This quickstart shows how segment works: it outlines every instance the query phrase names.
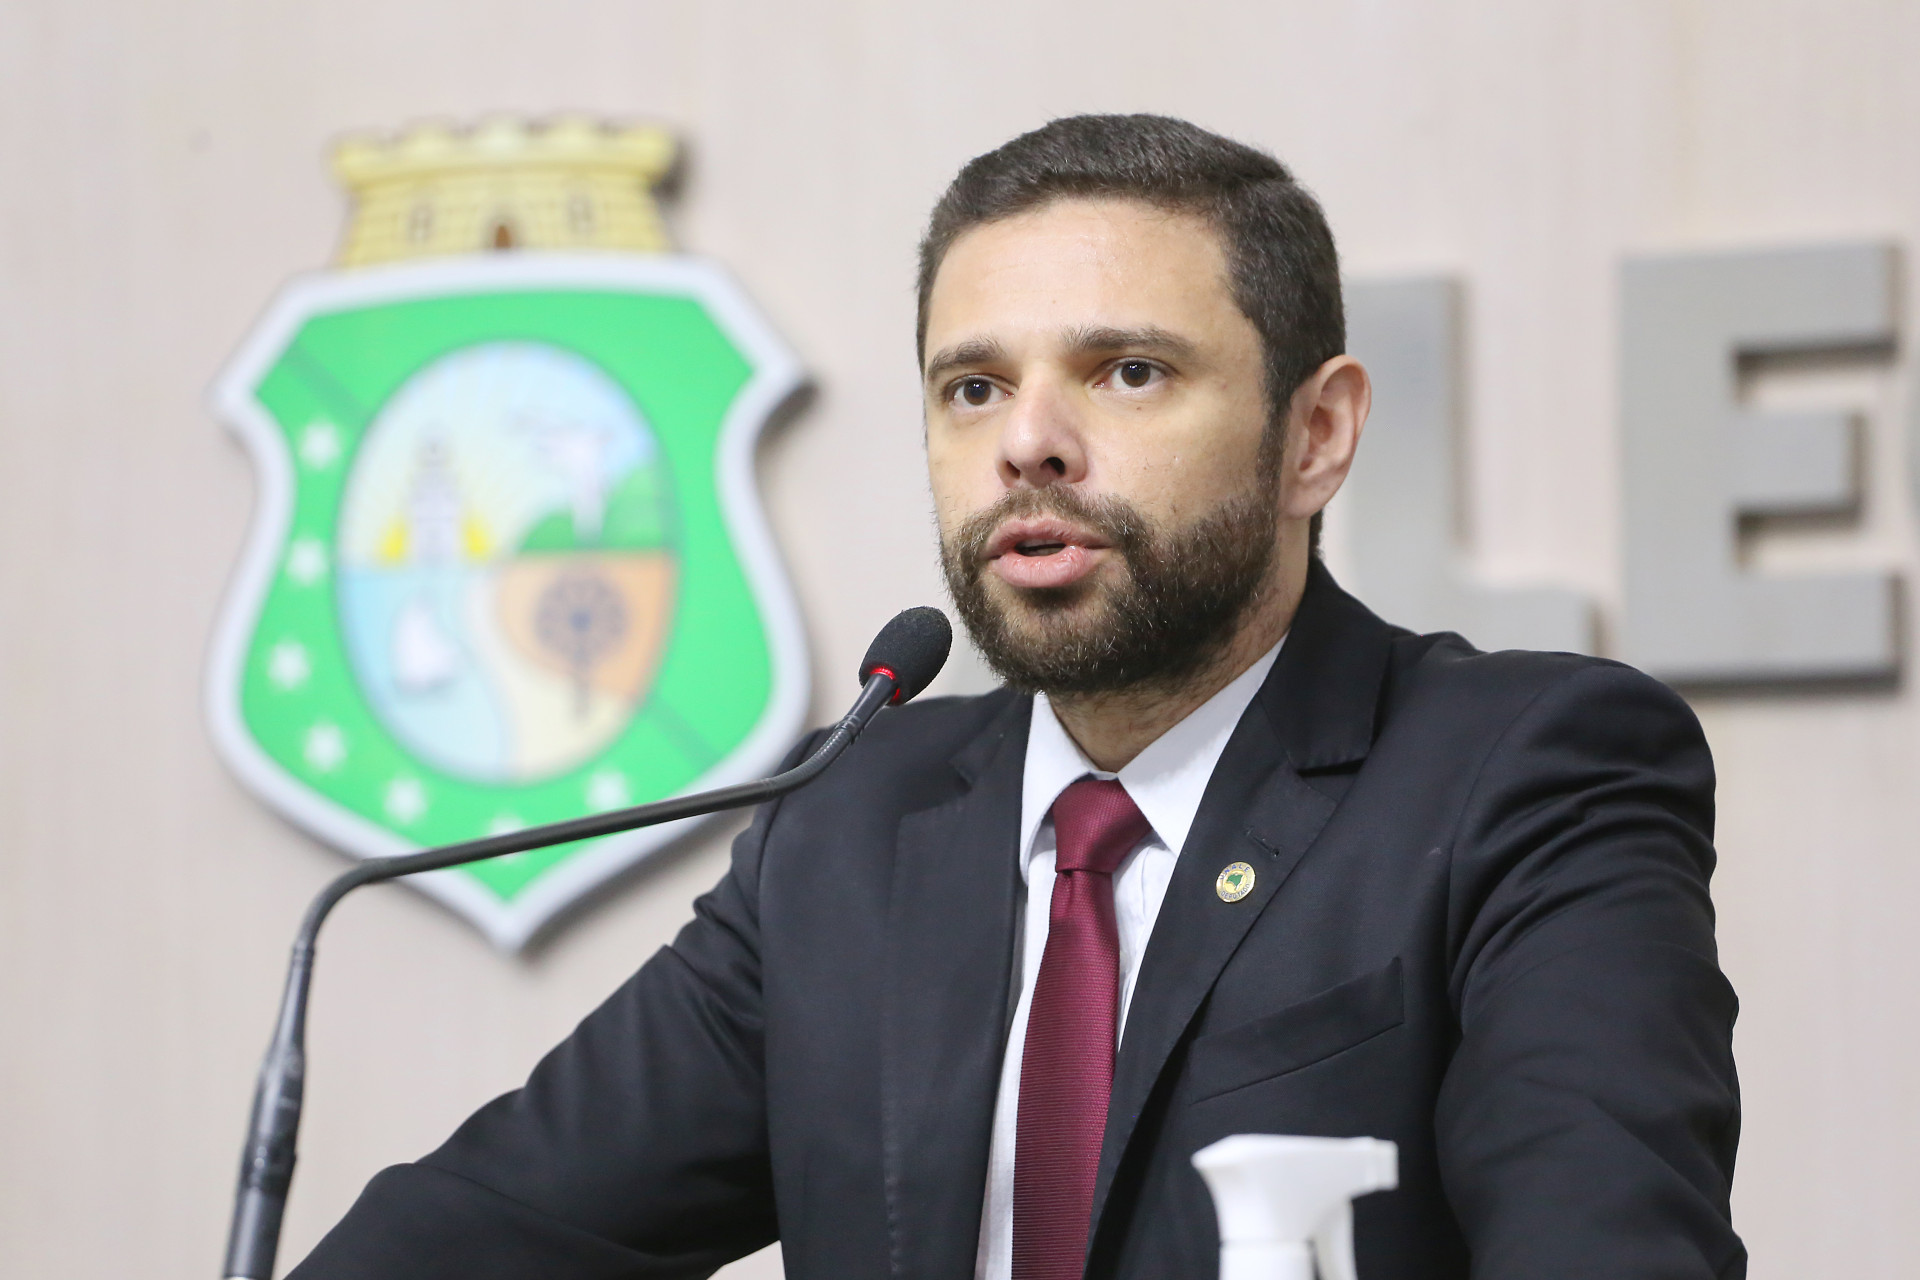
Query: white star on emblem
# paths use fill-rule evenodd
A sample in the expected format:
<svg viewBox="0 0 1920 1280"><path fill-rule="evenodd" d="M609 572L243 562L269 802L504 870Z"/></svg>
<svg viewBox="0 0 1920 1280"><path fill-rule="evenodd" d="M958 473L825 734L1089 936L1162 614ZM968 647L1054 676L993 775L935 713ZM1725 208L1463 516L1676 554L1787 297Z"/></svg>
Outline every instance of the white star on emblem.
<svg viewBox="0 0 1920 1280"><path fill-rule="evenodd" d="M387 787L385 797L385 807L388 814L400 824L411 824L425 812L428 803L424 786L415 778L401 778L393 780Z"/></svg>
<svg viewBox="0 0 1920 1280"><path fill-rule="evenodd" d="M338 428L330 422L320 420L309 424L302 432L299 444L299 454L309 468L323 471L339 458L341 450Z"/></svg>
<svg viewBox="0 0 1920 1280"><path fill-rule="evenodd" d="M586 790L586 802L589 808L595 811L604 811L625 807L629 802L629 787L626 777L617 770L603 769L595 773L589 778Z"/></svg>
<svg viewBox="0 0 1920 1280"><path fill-rule="evenodd" d="M305 683L311 673L311 663L305 647L296 641L286 640L273 646L269 654L267 672L269 679L275 686L284 691L296 688Z"/></svg>
<svg viewBox="0 0 1920 1280"><path fill-rule="evenodd" d="M326 548L320 540L313 538L301 538L292 543L287 556L286 571L293 580L301 585L310 585L326 574L328 560Z"/></svg>
<svg viewBox="0 0 1920 1280"><path fill-rule="evenodd" d="M309 765L322 772L331 772L346 758L347 750L343 731L336 725L322 721L312 726L305 736L303 754Z"/></svg>

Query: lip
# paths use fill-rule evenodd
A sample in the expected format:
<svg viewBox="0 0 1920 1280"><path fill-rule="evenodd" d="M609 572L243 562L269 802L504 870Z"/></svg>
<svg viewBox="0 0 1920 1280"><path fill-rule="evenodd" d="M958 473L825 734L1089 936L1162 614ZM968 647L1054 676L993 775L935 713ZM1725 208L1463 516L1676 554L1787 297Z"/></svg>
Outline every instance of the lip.
<svg viewBox="0 0 1920 1280"><path fill-rule="evenodd" d="M1090 551L1106 549L1109 545L1106 540L1070 522L1048 517L1028 517L1008 520L999 527L987 544L984 554L989 561L1017 551L1022 544L1055 542Z"/></svg>
<svg viewBox="0 0 1920 1280"><path fill-rule="evenodd" d="M1036 589L1068 587L1092 572L1109 543L1104 539L1068 521L1047 517L1012 519L1001 525L985 547L988 564L996 576L1012 587ZM1019 547L1038 543L1059 544L1058 549L1039 555L1021 554Z"/></svg>

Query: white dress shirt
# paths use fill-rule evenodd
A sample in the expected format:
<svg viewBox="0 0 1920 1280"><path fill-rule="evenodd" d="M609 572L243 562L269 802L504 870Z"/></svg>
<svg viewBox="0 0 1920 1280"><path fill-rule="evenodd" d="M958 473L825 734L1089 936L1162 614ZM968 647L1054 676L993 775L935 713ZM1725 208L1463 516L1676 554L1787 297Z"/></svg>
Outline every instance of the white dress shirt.
<svg viewBox="0 0 1920 1280"><path fill-rule="evenodd" d="M1020 868L1025 886L1023 942L1015 954L1019 992L1005 1052L993 1123L986 1192L976 1264L976 1280L1011 1280L1014 1172L1019 1085L1029 1011L1049 929L1057 850L1050 808L1066 786L1086 776L1119 780L1152 829L1127 857L1113 876L1121 984L1116 1032L1121 1036L1145 949L1171 877L1213 771L1231 735L1276 660L1284 640L1115 773L1096 769L1061 725L1044 694L1035 696L1025 760L1020 835Z"/></svg>

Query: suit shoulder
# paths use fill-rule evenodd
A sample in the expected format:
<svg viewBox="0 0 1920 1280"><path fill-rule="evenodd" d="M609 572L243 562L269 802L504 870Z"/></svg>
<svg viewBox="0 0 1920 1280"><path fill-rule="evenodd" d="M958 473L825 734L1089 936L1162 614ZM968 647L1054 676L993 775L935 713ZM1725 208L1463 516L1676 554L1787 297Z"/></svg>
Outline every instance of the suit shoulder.
<svg viewBox="0 0 1920 1280"><path fill-rule="evenodd" d="M1710 746L1692 709L1666 685L1623 663L1581 655L1528 651L1479 652L1457 635L1398 637L1389 694L1382 704L1375 749L1381 759L1421 761L1418 767L1452 779L1461 802L1526 809L1558 794L1617 795L1628 781L1700 832L1711 833L1714 771Z"/></svg>
<svg viewBox="0 0 1920 1280"><path fill-rule="evenodd" d="M1436 710L1443 707L1498 723L1508 722L1530 708L1569 710L1578 715L1608 707L1631 707L1677 717L1691 727L1698 724L1690 707L1671 688L1635 668L1614 660L1571 653L1524 650L1480 651L1453 632L1418 635L1404 633L1394 637L1389 667L1388 716L1401 708Z"/></svg>
<svg viewBox="0 0 1920 1280"><path fill-rule="evenodd" d="M879 788L917 796L925 785L954 775L948 765L961 763L975 756L990 756L1002 739L1015 732L1025 738L1027 698L1004 689L978 696L930 698L882 712L868 727L828 777L851 789Z"/></svg>
<svg viewBox="0 0 1920 1280"><path fill-rule="evenodd" d="M982 695L923 698L878 716L862 738L919 752L951 754L969 743L1022 698L1003 687Z"/></svg>

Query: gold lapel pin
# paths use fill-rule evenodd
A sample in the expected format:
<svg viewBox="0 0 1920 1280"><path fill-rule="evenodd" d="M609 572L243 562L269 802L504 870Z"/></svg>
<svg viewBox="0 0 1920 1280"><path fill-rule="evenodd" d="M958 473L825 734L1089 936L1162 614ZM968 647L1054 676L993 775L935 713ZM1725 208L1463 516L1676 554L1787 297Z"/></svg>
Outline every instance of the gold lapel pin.
<svg viewBox="0 0 1920 1280"><path fill-rule="evenodd" d="M1247 862L1235 862L1228 865L1220 872L1216 882L1216 893L1223 902L1232 903L1241 900L1252 891L1256 878L1254 870Z"/></svg>

